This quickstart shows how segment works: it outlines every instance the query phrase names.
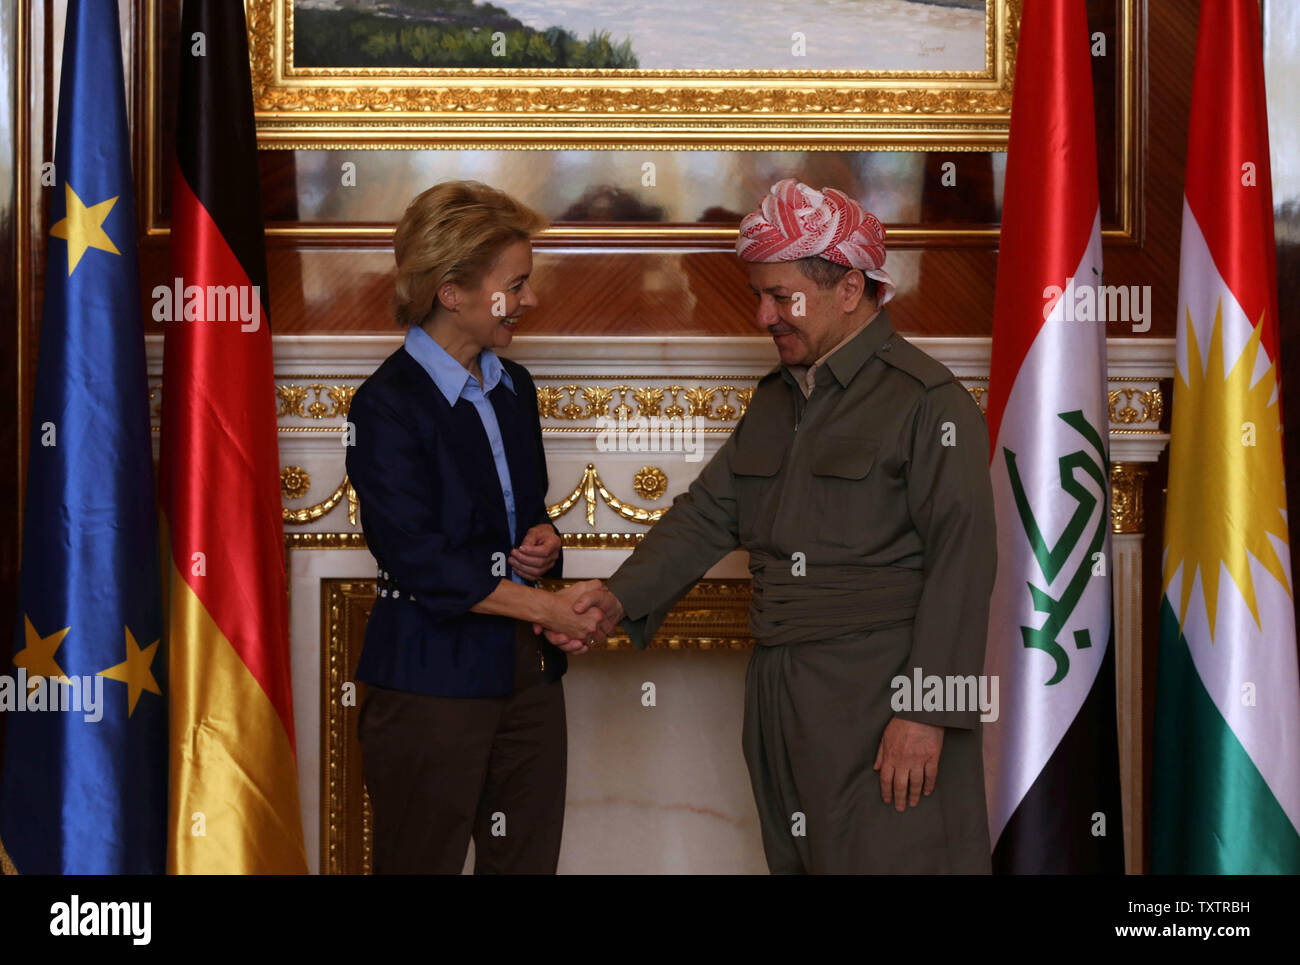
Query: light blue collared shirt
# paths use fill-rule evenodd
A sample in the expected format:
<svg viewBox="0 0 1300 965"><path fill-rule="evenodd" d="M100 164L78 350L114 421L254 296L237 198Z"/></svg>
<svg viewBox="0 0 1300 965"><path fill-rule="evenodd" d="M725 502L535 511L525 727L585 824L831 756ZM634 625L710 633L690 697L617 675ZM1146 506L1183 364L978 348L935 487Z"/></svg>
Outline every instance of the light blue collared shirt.
<svg viewBox="0 0 1300 965"><path fill-rule="evenodd" d="M513 382L498 357L491 350L483 349L478 357L483 379L482 385L420 326L411 326L405 339L405 349L426 371L452 407L463 397L475 407L487 435L504 499L512 544L517 544L516 511L509 468L497 417L488 395L500 382L515 393ZM521 585L527 582L511 569L510 578Z"/></svg>

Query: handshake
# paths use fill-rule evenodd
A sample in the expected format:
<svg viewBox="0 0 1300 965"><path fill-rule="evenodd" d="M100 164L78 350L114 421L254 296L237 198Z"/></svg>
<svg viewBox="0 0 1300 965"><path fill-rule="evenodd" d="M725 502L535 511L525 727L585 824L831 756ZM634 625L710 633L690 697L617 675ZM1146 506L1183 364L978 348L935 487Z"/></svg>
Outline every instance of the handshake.
<svg viewBox="0 0 1300 965"><path fill-rule="evenodd" d="M617 598L600 580L588 580L577 583L549 596L545 621L533 623L534 633L544 633L549 642L568 654L583 654L593 645L603 643L626 613Z"/></svg>

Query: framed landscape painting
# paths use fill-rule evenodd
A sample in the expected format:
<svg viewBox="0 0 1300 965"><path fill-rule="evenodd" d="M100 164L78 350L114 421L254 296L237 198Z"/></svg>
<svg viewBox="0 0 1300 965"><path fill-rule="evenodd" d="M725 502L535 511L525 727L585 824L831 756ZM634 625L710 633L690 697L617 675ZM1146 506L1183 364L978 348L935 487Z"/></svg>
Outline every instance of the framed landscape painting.
<svg viewBox="0 0 1300 965"><path fill-rule="evenodd" d="M812 0L793 6L782 0L715 0L690 6L659 0L246 0L260 143L265 147L302 148L327 145L365 147L612 149L637 147L765 150L926 149L996 150L1005 147L1020 0Z"/></svg>
<svg viewBox="0 0 1300 965"><path fill-rule="evenodd" d="M985 67L987 0L820 0L793 9L785 0L714 0L693 19L668 4L631 0L502 0L503 5L466 0L293 0L295 66L307 68L540 68L622 70L805 70L982 71Z"/></svg>

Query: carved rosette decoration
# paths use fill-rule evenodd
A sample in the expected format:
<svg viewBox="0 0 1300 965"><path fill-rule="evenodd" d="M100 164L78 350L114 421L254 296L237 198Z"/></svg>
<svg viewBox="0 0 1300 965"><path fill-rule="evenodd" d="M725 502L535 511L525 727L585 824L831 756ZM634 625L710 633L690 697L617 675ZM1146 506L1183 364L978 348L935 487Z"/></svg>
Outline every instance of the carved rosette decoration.
<svg viewBox="0 0 1300 965"><path fill-rule="evenodd" d="M633 488L640 497L651 500L655 500L663 496L667 489L667 476L662 470L655 466L644 466L635 474L633 482Z"/></svg>
<svg viewBox="0 0 1300 965"><path fill-rule="evenodd" d="M288 499L299 499L306 495L311 485L310 475L303 467L295 465L281 467L281 486L284 497Z"/></svg>
<svg viewBox="0 0 1300 965"><path fill-rule="evenodd" d="M1116 462L1110 466L1112 532L1116 534L1141 534L1144 529L1143 486L1149 471L1146 464L1133 462Z"/></svg>

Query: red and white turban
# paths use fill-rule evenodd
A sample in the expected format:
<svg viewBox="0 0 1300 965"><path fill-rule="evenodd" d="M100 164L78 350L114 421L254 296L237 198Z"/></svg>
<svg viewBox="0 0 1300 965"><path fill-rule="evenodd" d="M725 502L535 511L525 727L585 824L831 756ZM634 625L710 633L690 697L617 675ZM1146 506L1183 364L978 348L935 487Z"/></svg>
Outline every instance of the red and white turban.
<svg viewBox="0 0 1300 965"><path fill-rule="evenodd" d="M886 256L885 230L877 218L844 193L829 187L819 192L791 177L773 184L759 208L742 219L736 252L742 260L764 263L792 261L815 256L844 266L863 270L866 276L879 282L879 304L883 304L893 296L896 284L883 267Z"/></svg>

